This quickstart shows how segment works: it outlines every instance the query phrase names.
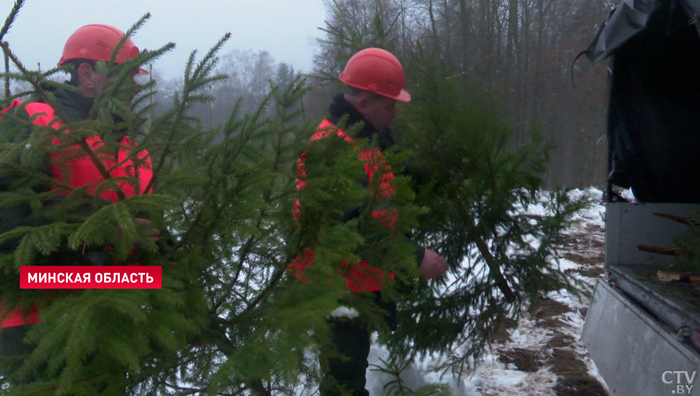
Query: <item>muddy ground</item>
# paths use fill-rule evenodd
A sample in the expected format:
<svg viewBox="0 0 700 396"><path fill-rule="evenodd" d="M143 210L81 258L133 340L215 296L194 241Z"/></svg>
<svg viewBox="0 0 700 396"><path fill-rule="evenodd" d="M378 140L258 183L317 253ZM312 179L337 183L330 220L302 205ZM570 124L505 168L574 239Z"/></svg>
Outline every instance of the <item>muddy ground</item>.
<svg viewBox="0 0 700 396"><path fill-rule="evenodd" d="M566 297L563 302L550 298L543 298L531 307L518 321L512 320L499 330L498 337L492 348L499 362L505 365L508 370L515 370L527 373L519 386L499 390L497 386L486 389L480 394L485 395L513 394L519 390L523 395L605 396L609 395L604 384L599 381L595 367L579 340L582 326L587 310L588 298L570 304ZM592 287L596 278L603 273L604 255L604 231L601 225L585 222L573 227L561 248L561 260L567 273L586 284Z"/></svg>

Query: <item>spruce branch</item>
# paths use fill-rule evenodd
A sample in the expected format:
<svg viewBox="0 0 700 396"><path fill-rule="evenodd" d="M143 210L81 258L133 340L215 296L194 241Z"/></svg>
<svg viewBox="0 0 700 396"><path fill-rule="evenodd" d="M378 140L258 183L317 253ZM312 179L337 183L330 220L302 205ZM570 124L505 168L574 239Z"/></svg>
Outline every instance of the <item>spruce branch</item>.
<svg viewBox="0 0 700 396"><path fill-rule="evenodd" d="M493 278L499 288L503 293L507 301L511 303L515 301L515 296L503 275L496 261L487 244L480 233L473 218L469 214L461 202L457 200L454 202L459 215L464 222L468 230L469 235L475 242L482 256L490 269L490 274Z"/></svg>
<svg viewBox="0 0 700 396"><path fill-rule="evenodd" d="M37 172L26 168L19 165L15 163L7 162L3 162L2 165L26 176L32 177L35 180L45 183L53 185L65 190L70 191L77 191L71 186L63 182L58 182L51 177L41 172ZM89 196L86 194L80 194L83 196ZM54 195L53 193L50 195Z"/></svg>
<svg viewBox="0 0 700 396"><path fill-rule="evenodd" d="M166 380L163 384L170 388L185 392L181 394L186 394L184 395L192 394L207 394L209 389L205 388L196 388L188 387L188 388L168 383Z"/></svg>
<svg viewBox="0 0 700 396"><path fill-rule="evenodd" d="M4 94L5 99L3 101L3 108L7 108L10 104L11 96L9 70L9 56L3 52L4 64L5 69L4 88L5 96Z"/></svg>
<svg viewBox="0 0 700 396"><path fill-rule="evenodd" d="M195 60L196 50L191 53L186 65L184 78L184 82L181 97L175 97L176 104L170 129L164 137L165 142L171 143L186 117L187 110L190 106L192 101L200 99L193 96L198 89L204 88L226 79L227 77L222 75L208 76L219 59L215 56L221 48L230 38L231 34L227 33L212 47L193 70ZM154 162L153 172L154 176L145 189L146 192L150 190L156 177L160 172L173 145L168 143L158 159Z"/></svg>
<svg viewBox="0 0 700 396"><path fill-rule="evenodd" d="M248 384L249 388L255 396L272 396L272 393L266 388L261 380L255 380L253 381L249 381Z"/></svg>
<svg viewBox="0 0 700 396"><path fill-rule="evenodd" d="M87 154L93 164L97 169L100 174L105 181L112 179L111 175L104 165L104 164L90 146L87 141L82 140L78 143L84 153ZM119 185L117 183L115 191L120 200L124 200L126 196Z"/></svg>
<svg viewBox="0 0 700 396"><path fill-rule="evenodd" d="M114 81L110 81L99 93L95 101L96 105L91 110L89 119L95 119L99 110L101 109L100 103L107 102L108 105L116 106L120 109L106 115L110 116L113 114L118 114L128 119L135 119L132 109L136 108L139 104L153 94L150 90L154 83L153 80L143 85L133 83L133 73L136 68L146 63L151 63L165 54L175 49L175 43L168 43L157 50L147 51L141 51L136 57L121 64L113 63L113 59L105 64L98 63L97 68L106 76L112 76L116 74ZM139 28L145 22L144 18L131 29ZM126 102L120 99L125 96L136 99ZM117 48L111 53L111 57L115 57L118 52ZM121 38L125 42L127 35ZM149 110L145 107L141 112ZM151 14L146 14L145 18ZM119 43L123 46L123 41ZM134 93L134 88L138 89Z"/></svg>
<svg viewBox="0 0 700 396"><path fill-rule="evenodd" d="M280 268L277 268L274 274L269 282L267 287L259 293L256 297L246 308L243 312L243 314L249 313L258 306L258 304L264 300L272 294L276 290L279 283L286 272L286 268ZM291 260L286 261L291 263Z"/></svg>
<svg viewBox="0 0 700 396"><path fill-rule="evenodd" d="M36 76L40 76L41 74L37 72L29 71L18 58L13 52L10 48L9 43L4 41L0 41L0 47L5 55L13 64L19 71L21 77L30 76L35 78L28 78L27 81L33 84L31 85L36 85ZM8 73L9 76L9 70Z"/></svg>
<svg viewBox="0 0 700 396"><path fill-rule="evenodd" d="M241 122L235 121L238 117L238 106L234 108L227 121L224 130L226 134L231 134L239 128L241 129L235 139L219 148L214 155L214 159L221 159L226 161L223 164L213 160L208 167L209 176L213 179L214 172L220 172L225 175L229 173L239 157L253 140L260 136L260 129L264 124L260 119L264 108L268 99L265 99L254 114L245 116ZM204 220L205 211L200 210L196 217L175 247L176 250L188 243L190 238L198 228ZM215 208L215 220L210 222L203 231L205 235L217 227L219 219L223 219L222 213L226 208L223 204ZM229 198L237 197L240 194L250 185L241 183L229 193Z"/></svg>
<svg viewBox="0 0 700 396"><path fill-rule="evenodd" d="M125 32L111 53L109 63L113 64L116 60L116 57L119 52L128 39L130 39L132 35L142 27L151 16L150 13L147 12Z"/></svg>
<svg viewBox="0 0 700 396"><path fill-rule="evenodd" d="M0 30L0 42L2 42L5 36L11 27L24 4L24 0L16 0L10 13L7 17L3 26Z"/></svg>

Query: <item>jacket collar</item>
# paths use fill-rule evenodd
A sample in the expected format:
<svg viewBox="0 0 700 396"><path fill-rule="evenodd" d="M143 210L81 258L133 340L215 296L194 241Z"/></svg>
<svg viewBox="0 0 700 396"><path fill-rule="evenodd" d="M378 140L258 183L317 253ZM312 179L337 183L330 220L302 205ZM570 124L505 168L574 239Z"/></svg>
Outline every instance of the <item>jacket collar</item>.
<svg viewBox="0 0 700 396"><path fill-rule="evenodd" d="M45 90L51 90L56 99L56 102L62 115L67 118L67 122L74 122L87 119L94 104L94 99L86 97L77 92L68 90L61 87L51 88L46 87Z"/></svg>
<svg viewBox="0 0 700 396"><path fill-rule="evenodd" d="M93 98L87 97L78 92L59 87L44 87L45 90L50 91L54 94L60 112L65 117L67 122L76 122L88 119L95 102ZM126 132L123 128L118 130L113 127L111 135L105 137L112 141L120 141L125 135ZM119 117L115 117L112 124L116 125L123 120ZM43 100L38 100L42 102Z"/></svg>
<svg viewBox="0 0 700 396"><path fill-rule="evenodd" d="M373 139L376 133L380 150L384 150L390 147L394 144L392 133L390 129L379 131L370 125L354 107L344 99L344 93L338 93L333 97L328 109L329 115L328 120L337 126L342 117L347 115L347 119L345 127L349 128L361 122L365 125L355 134L354 139L364 138Z"/></svg>

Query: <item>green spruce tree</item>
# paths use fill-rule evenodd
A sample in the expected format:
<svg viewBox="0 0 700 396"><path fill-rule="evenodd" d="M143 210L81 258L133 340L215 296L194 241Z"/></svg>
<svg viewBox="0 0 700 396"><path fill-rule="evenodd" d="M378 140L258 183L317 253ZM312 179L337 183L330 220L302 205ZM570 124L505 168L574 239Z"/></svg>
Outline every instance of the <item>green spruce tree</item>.
<svg viewBox="0 0 700 396"><path fill-rule="evenodd" d="M403 236L415 227L419 210L410 203L413 197L406 177L396 177L397 198L394 207L402 213L396 228L377 227L370 214L379 203L358 182L357 152L372 141L351 145L331 138L306 147L318 120L304 120L302 100L308 89L305 80L298 76L280 87L271 86L269 95L254 113L241 115L240 99L223 126L213 127L193 116L194 106L211 103L211 88L227 78L216 74L217 53L228 38L228 34L199 60L194 52L185 66L183 83L167 111L151 120L155 81L135 86L130 70L153 61L173 47L171 43L156 51L145 51L127 63L97 62L96 69L113 81L96 100L88 120L71 121L58 112L65 125L58 129L43 127L7 112L0 121L0 177L13 180L0 188L0 209L22 208L35 222L10 228L0 236L0 296L7 311L39 305L41 322L31 325L24 341L34 346L11 376L2 379L6 393L16 395L152 394L156 395L223 394L291 394L306 381L317 387L319 345L328 342L328 315L341 304L363 308L381 328L381 311L371 302L351 296L339 271L342 262L352 266L360 258L377 262L408 284L417 277L412 248ZM151 194L121 196L114 202L102 200L80 188L71 188L65 197L52 188L61 185L39 167L48 155L65 146L74 146L99 166L99 153L85 146L85 138L96 135L103 138L105 152L117 149L119 144L108 139L113 128L122 128L150 155L154 176ZM22 265L71 265L81 262L88 251L108 252L113 263L163 267L163 288L158 290L20 290L18 274ZM27 82L33 89L9 96L30 102L38 98L52 105L54 89L76 90L70 85L50 81L60 69L38 72L27 69L2 39L12 23L19 23L18 13L24 1L18 0L0 35L3 50L17 71L2 74L6 81ZM304 150L320 173L299 194L294 166ZM302 282L290 274L289 264L308 249L315 249L315 261ZM135 224L135 217L148 218L163 233L157 245ZM341 222L343 208L357 207L361 214L355 222ZM291 216L297 199L304 201L305 212L298 221ZM103 173L104 187L119 189L108 173ZM129 38L146 22L146 16L125 33ZM387 161L397 167L403 157L387 155ZM132 153L131 160L140 164L145 160ZM62 145L49 144L56 137Z"/></svg>
<svg viewBox="0 0 700 396"><path fill-rule="evenodd" d="M577 293L586 289L558 268L557 259L563 231L571 221L572 215L586 205L585 201L572 201L564 191L545 192L541 177L545 171L552 146L540 138L535 127L528 144L513 148L514 128L495 97L482 89L441 59L436 37L414 39L398 33L399 14L387 15L383 10L391 7L391 1L368 1L363 13L352 12L356 3L337 1L329 5L330 16L315 67L320 81L333 82L351 54L363 48L377 46L399 54L406 71L406 89L412 94L412 101L404 106L392 126L398 148L411 154L405 162L416 196L414 203L427 212L419 220L412 237L447 259L452 267L446 280L423 285L404 295L400 305L399 328L388 340L397 360L406 359L418 353L442 352L451 357L443 367L464 368L482 353L505 318L519 315L522 309L549 292L566 288ZM537 206L541 201L546 208L540 213L527 213L531 206Z"/></svg>
<svg viewBox="0 0 700 396"><path fill-rule="evenodd" d="M403 304L404 315L394 341L398 351L405 353L443 351L452 357L445 365L464 368L472 358L478 358L506 317L517 317L523 309L550 292L566 289L576 292L583 291L582 286L557 267L558 247L562 241L562 233L575 213L586 205L586 201L572 201L563 189L552 192L543 191L542 175L545 169L551 147L541 140L534 129L529 144L513 148L509 141L514 131L494 99L476 85L454 74L433 56L425 55L419 48L408 71L414 78L414 99L400 122L400 145L413 150L409 171L414 177L414 185L417 193L416 204L429 210L414 233L417 238L446 258L451 265L449 280L422 288Z"/></svg>

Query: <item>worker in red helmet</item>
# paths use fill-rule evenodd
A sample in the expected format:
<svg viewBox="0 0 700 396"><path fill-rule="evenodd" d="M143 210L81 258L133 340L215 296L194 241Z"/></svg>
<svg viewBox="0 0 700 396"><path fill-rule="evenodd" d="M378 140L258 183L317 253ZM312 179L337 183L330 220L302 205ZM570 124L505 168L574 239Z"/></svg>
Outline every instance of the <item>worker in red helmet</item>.
<svg viewBox="0 0 700 396"><path fill-rule="evenodd" d="M349 142L359 139L376 140L378 146L365 149L358 156L358 166L365 169L369 186L378 186L378 191L369 191L390 198L394 190L392 186L393 174L385 169L374 169L384 163L381 152L394 144L390 124L396 116L397 102L409 102L411 97L404 88L404 71L398 59L388 51L377 48L370 48L360 51L350 58L339 78L347 87L345 91L334 96L328 108L329 116L321 122L311 140L316 140L336 135ZM363 326L362 313L357 318L330 318L332 340L335 347L333 351L322 348L321 359L323 374L320 390L322 396L347 394L367 396L369 391L365 390L367 362L370 346L370 330ZM382 305L379 294L386 283L393 279L393 274L385 272L361 260L357 267L343 269L348 289L354 293L374 293L376 301ZM444 259L434 251L417 246L416 259L422 278L429 279L440 277L447 271L448 267ZM313 264L313 251L307 250L290 265L290 271L300 280L304 280L303 271ZM396 213L386 213L391 210L376 210L372 215L383 225L390 228L395 224ZM307 171L304 154L297 163L297 186L301 189L305 187ZM359 124L359 131L352 136L337 126L341 119L346 120L346 130ZM295 216L304 215L299 203L295 209ZM395 312L395 308L385 303L382 307L389 312ZM370 182L375 174L382 175L379 183Z"/></svg>
<svg viewBox="0 0 700 396"><path fill-rule="evenodd" d="M120 64L136 57L140 52L130 38L117 50L118 44L125 34L120 30L108 25L94 24L79 28L67 40L58 64L67 67L71 79L65 82L77 89L70 89L48 85L42 88L53 95L55 108L48 104L38 94L25 103L16 99L3 113L43 126L49 126L59 130L64 125L88 119L97 97L112 78L99 73L97 62L112 62ZM38 193L55 190L58 195L45 205L57 204L75 189L86 188L87 193L99 196L105 204L119 200L119 193L103 186L104 178L95 164L89 159L89 155L75 146L66 146L57 136L51 143L57 150L47 150L42 159L20 164L33 172L50 176L55 182L50 184L31 187ZM116 126L125 124L115 119L113 130L104 136L91 136L85 140L94 153L98 152L103 166L118 183L122 194L128 196L151 193L143 189L151 185L152 173L150 157L144 149L137 153L140 160L137 167L131 160L136 144L124 129ZM0 357L25 355L32 348L23 342L28 326L39 321L41 316L36 307L23 310L6 310L0 301ZM72 251L67 248L51 256L52 265L114 265L105 249L98 250ZM0 235L17 227L43 225L42 220L34 217L28 203L19 203L11 207L0 208ZM24 127L10 117L3 117L0 126L0 143L24 142L34 130L30 127ZM22 184L26 173L0 164L0 191L10 191ZM157 242L160 233L147 219L136 218L135 223L142 228ZM12 253L20 242L15 238L4 240L0 247L0 254ZM119 148L113 153L98 149L107 142L119 142ZM0 375L4 376L15 370L20 362L13 366L0 368ZM98 208L83 205L78 209L83 216ZM136 67L131 74L146 74L146 70Z"/></svg>
<svg viewBox="0 0 700 396"><path fill-rule="evenodd" d="M95 99L103 87L106 77L97 72L95 68L96 62L100 61L109 62L119 42L125 34L120 30L108 25L98 24L90 24L82 27L75 31L66 41L61 58L58 63L59 66L73 66L70 68L71 78L70 83L80 89L82 96ZM119 64L136 57L140 52L129 37L114 55L113 62ZM135 76L149 74L145 69L139 68L134 71Z"/></svg>

